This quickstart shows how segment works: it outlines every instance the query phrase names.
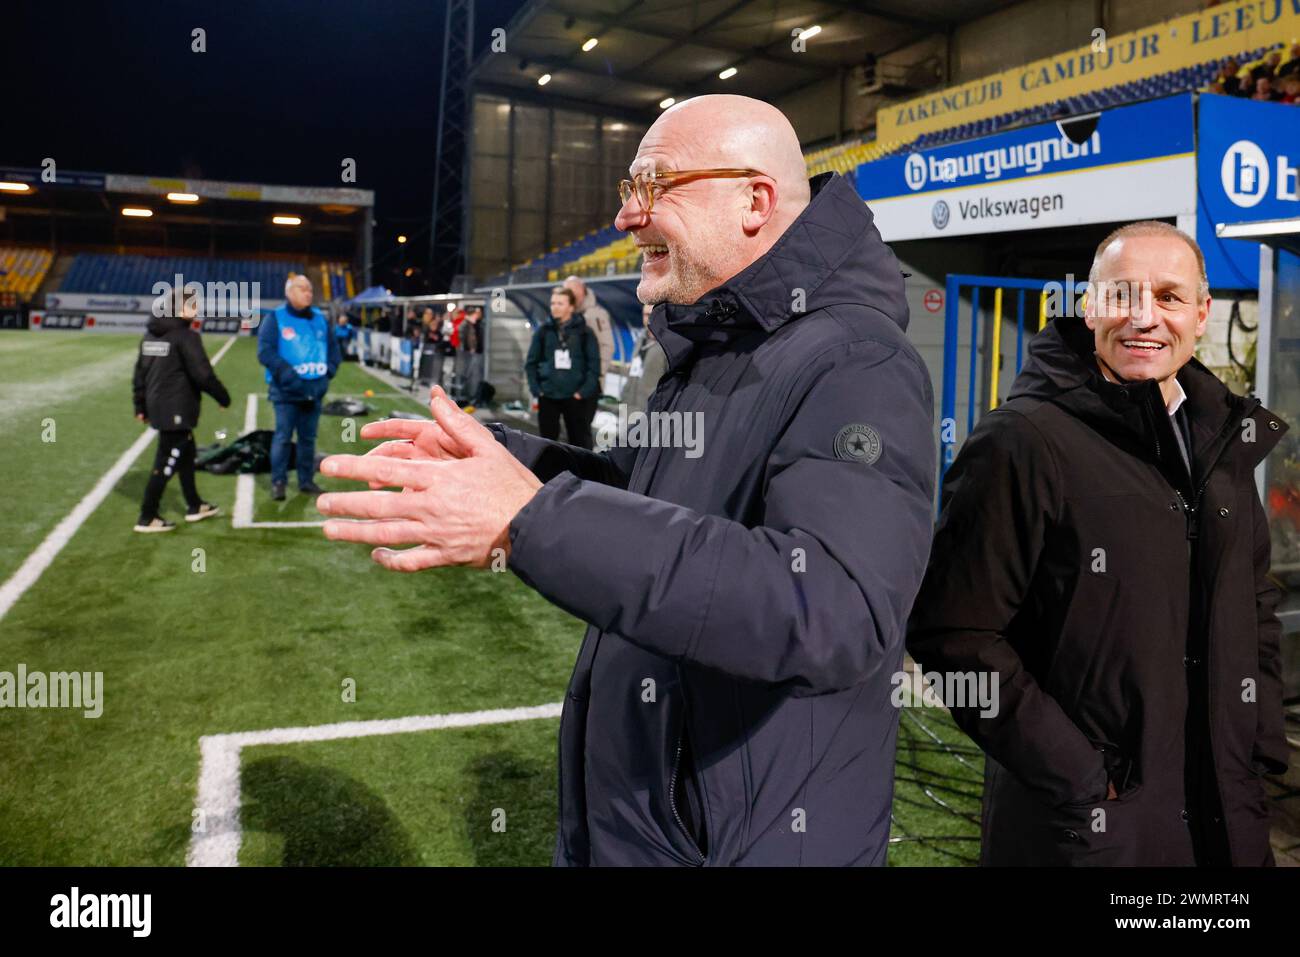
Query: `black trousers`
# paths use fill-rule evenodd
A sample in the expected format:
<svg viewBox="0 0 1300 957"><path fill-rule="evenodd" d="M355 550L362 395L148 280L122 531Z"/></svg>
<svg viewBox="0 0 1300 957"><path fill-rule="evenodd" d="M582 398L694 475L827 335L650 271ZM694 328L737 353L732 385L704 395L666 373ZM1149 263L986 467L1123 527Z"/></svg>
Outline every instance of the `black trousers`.
<svg viewBox="0 0 1300 957"><path fill-rule="evenodd" d="M140 515L140 524L146 524L158 515L159 504L165 487L172 474L179 473L182 492L189 509L197 509L202 501L197 490L195 480L195 465L196 447L191 430L179 431L160 431L153 468L146 487Z"/></svg>
<svg viewBox="0 0 1300 957"><path fill-rule="evenodd" d="M539 398L538 420L540 433L543 438L554 440L559 438L560 419L563 417L568 444L591 450L593 444L590 430L591 413L588 407L588 400L572 398L560 399L551 399L543 396Z"/></svg>

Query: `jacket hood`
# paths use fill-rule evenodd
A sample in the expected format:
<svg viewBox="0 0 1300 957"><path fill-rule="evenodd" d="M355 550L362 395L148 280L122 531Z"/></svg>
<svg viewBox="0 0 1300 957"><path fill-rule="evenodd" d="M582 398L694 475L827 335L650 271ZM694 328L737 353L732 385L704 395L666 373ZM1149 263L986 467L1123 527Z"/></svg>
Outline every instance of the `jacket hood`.
<svg viewBox="0 0 1300 957"><path fill-rule="evenodd" d="M151 316L146 327L149 334L161 339L170 332L188 328L190 324L189 320L179 316L165 316Z"/></svg>
<svg viewBox="0 0 1300 957"><path fill-rule="evenodd" d="M1116 387L1101 375L1095 360L1093 335L1081 318L1057 318L1029 341L1028 356L1012 386L1008 399L1024 397L1046 400L1055 400L1082 387L1103 393L1109 385L1115 389L1130 389L1140 384L1136 383Z"/></svg>
<svg viewBox="0 0 1300 957"><path fill-rule="evenodd" d="M807 207L763 256L692 304L659 304L650 316L650 328L665 350L670 368L680 367L699 342L725 342L740 334L760 329L770 334L799 316L839 304L861 305L882 313L906 331L908 318L903 276L899 263L874 226L874 216L845 176L828 172L810 180L811 198Z"/></svg>
<svg viewBox="0 0 1300 957"><path fill-rule="evenodd" d="M565 326L569 330L582 330L588 326L582 313L575 311ZM547 316L546 323L549 327L555 329L558 333L561 328L560 323L552 316Z"/></svg>
<svg viewBox="0 0 1300 957"><path fill-rule="evenodd" d="M1103 377L1096 360L1094 335L1081 317L1061 317L1054 320L1030 341L1026 360L1009 393L1008 400L1026 398L1052 402L1104 434L1116 437L1123 435L1146 444L1157 441L1162 428L1155 425L1167 419L1166 407L1156 379L1114 383ZM1239 421L1259 405L1259 401L1234 394L1198 360L1192 357L1175 375L1187 395L1187 407L1196 431L1207 437L1221 434L1228 420ZM1275 443L1260 441L1260 458Z"/></svg>
<svg viewBox="0 0 1300 957"><path fill-rule="evenodd" d="M1009 400L1023 397L1055 402L1082 416L1106 416L1107 411L1116 412L1154 397L1164 407L1156 380L1147 380L1113 383L1102 375L1095 354L1094 334L1080 317L1061 317L1054 320L1029 342L1027 358L1010 391ZM1186 389L1189 377L1203 373L1211 378L1225 396L1229 394L1226 388L1193 357L1176 376Z"/></svg>

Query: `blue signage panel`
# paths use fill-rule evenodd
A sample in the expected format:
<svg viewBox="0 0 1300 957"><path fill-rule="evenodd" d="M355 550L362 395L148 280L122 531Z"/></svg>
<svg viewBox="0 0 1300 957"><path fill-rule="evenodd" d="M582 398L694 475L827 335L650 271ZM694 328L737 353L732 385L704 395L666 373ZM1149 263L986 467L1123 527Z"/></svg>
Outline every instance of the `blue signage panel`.
<svg viewBox="0 0 1300 957"><path fill-rule="evenodd" d="M1259 244L1251 240L1219 239L1215 234L1215 225L1300 216L1300 194L1297 169L1300 164L1300 106L1207 94L1200 98L1198 123L1199 139L1197 163L1198 191L1197 238L1205 254L1209 281L1212 288L1235 289L1258 289Z"/></svg>
<svg viewBox="0 0 1300 957"><path fill-rule="evenodd" d="M994 135L917 152L897 155L859 166L855 177L859 194L866 201L1010 181L1191 153L1194 149L1192 94L1180 95L1105 111L1097 119L1096 128L1079 143L1067 136L1056 122L1038 124Z"/></svg>

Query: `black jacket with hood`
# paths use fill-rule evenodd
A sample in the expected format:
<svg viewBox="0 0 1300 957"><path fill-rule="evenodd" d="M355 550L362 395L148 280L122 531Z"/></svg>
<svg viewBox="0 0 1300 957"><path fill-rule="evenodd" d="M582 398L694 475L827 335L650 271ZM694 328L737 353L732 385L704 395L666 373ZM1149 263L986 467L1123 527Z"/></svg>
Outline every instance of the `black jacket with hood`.
<svg viewBox="0 0 1300 957"><path fill-rule="evenodd" d="M199 334L191 328L189 321L179 316L154 317L148 321L146 334L142 339L133 377L133 400L136 414L144 414L152 426L160 431L187 431L195 428L199 416L201 392L206 392L225 408L231 400L227 390L217 377L209 361Z"/></svg>
<svg viewBox="0 0 1300 957"><path fill-rule="evenodd" d="M1157 382L1110 383L1097 371L1092 334L1080 318L1057 319L1030 343L1028 360L1005 404L981 418L944 480L942 513L927 574L910 623L908 648L925 672L992 672L1000 688L996 715L981 717L977 707L955 707L954 718L986 751L982 860L988 864L1257 865L1271 862L1265 796L1259 774L1286 770L1276 589L1269 579L1270 538L1252 472L1285 431L1285 424L1256 401L1235 395L1193 358L1178 373L1190 425L1192 470L1187 471ZM1109 783L1119 798L1106 801Z"/></svg>
<svg viewBox="0 0 1300 957"><path fill-rule="evenodd" d="M599 455L496 426L499 439L546 483L512 521L510 567L540 594L589 623L564 704L559 744L560 818L555 863L562 865L881 865L886 858L898 714L890 703L891 677L901 666L905 623L929 551L935 466L931 388L926 368L904 334L908 314L899 264L874 228L872 214L843 177L826 173L814 180L812 202L764 256L692 305L659 305L649 320L669 367L649 401L649 413L694 418L704 430L698 449L624 446Z"/></svg>

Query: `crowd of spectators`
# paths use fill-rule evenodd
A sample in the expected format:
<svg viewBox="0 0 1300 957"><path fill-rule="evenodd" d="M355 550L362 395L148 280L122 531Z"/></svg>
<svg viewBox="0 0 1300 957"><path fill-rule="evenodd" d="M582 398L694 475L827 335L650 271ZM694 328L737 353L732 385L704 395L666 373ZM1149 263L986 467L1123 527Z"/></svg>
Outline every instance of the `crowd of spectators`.
<svg viewBox="0 0 1300 957"><path fill-rule="evenodd" d="M550 316L536 328L524 367L542 435L557 438L561 425L570 443L589 449L593 444L592 424L607 373L614 372L626 377L626 390L636 408L641 408L663 372L663 354L647 329L631 361L614 362L614 326L608 311L599 301L594 290L576 276L570 276L552 290ZM345 360L361 358L361 329L410 342L416 363L411 370L418 382L438 385L464 407L488 405L495 390L485 381L486 318L483 306L473 305L448 311L442 304L405 303L361 308L352 312L344 305L333 310L333 334Z"/></svg>
<svg viewBox="0 0 1300 957"><path fill-rule="evenodd" d="M451 396L467 406L483 403L485 392L490 390L484 379L486 329L483 306L473 305L448 312L441 306L409 304L366 309L355 315L344 307L335 311L333 332L345 360L360 358L359 341L361 329L408 341L419 356L420 367L412 371L423 381L441 386Z"/></svg>
<svg viewBox="0 0 1300 957"><path fill-rule="evenodd" d="M1227 61L1219 75L1209 88L1209 92L1267 102L1294 104L1300 103L1300 43L1293 43L1285 57L1281 47L1271 52L1260 62L1244 65L1236 60Z"/></svg>

